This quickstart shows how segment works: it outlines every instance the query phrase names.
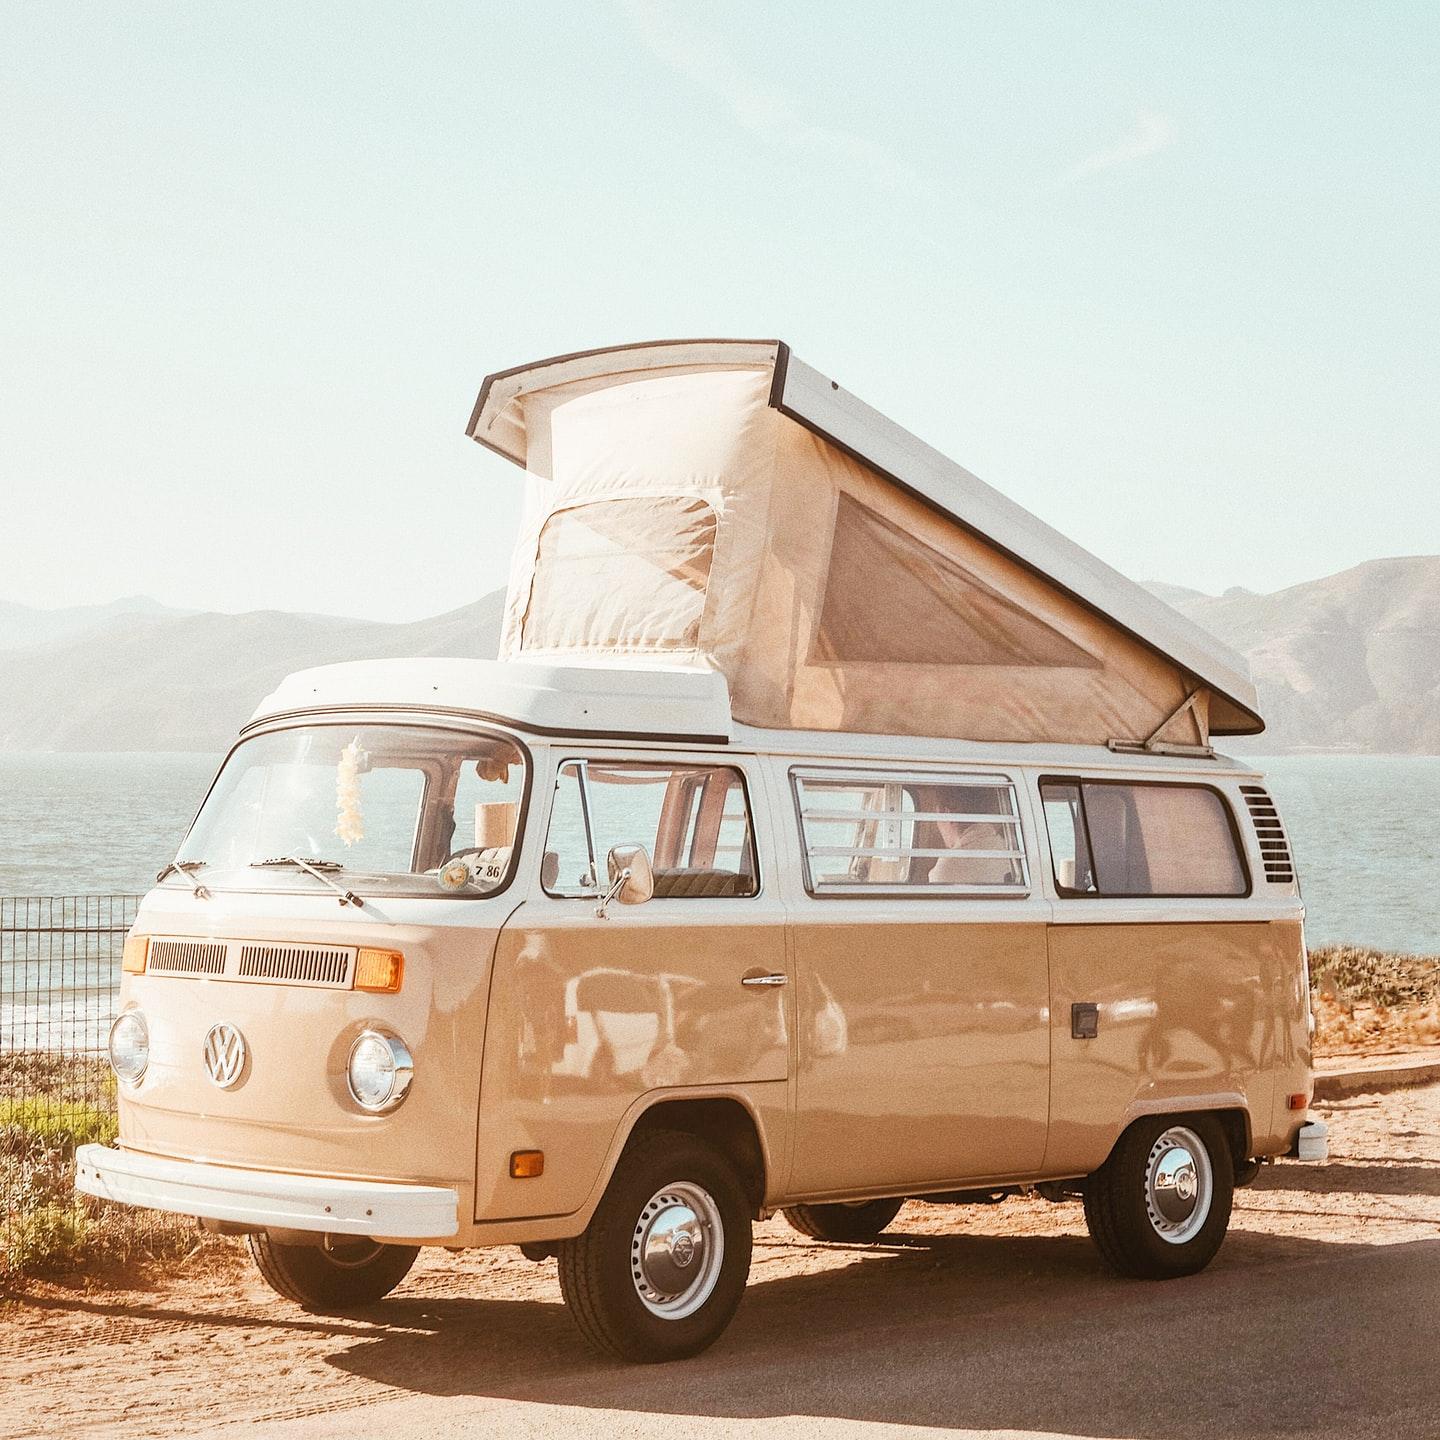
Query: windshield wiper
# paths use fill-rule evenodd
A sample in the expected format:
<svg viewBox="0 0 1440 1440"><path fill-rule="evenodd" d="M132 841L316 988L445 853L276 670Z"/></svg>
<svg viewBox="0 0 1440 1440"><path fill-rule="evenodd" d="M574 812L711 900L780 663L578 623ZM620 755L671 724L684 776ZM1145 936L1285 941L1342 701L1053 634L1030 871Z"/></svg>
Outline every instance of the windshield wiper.
<svg viewBox="0 0 1440 1440"><path fill-rule="evenodd" d="M352 891L334 882L326 872L336 872L344 869L340 863L322 859L307 859L295 856L280 856L252 863L252 868L294 866L316 878L339 895L341 905L352 904L359 908L363 907L363 900Z"/></svg>
<svg viewBox="0 0 1440 1440"><path fill-rule="evenodd" d="M175 873L191 884L193 896L204 899L210 898L210 891L189 872L204 866L207 862L200 860L172 860L156 875L156 884L161 883L170 873Z"/></svg>

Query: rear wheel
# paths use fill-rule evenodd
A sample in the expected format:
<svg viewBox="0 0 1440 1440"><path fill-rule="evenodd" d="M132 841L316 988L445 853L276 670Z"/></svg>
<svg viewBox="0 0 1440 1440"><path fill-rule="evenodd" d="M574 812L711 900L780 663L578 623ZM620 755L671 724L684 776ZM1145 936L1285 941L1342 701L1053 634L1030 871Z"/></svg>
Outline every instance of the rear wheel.
<svg viewBox="0 0 1440 1440"><path fill-rule="evenodd" d="M875 1239L890 1225L904 1204L903 1198L891 1198L865 1202L810 1205L787 1207L783 1212L788 1223L802 1234L827 1241L858 1243Z"/></svg>
<svg viewBox="0 0 1440 1440"><path fill-rule="evenodd" d="M1139 1122L1126 1131L1103 1166L1085 1180L1084 1207L1091 1236L1106 1263L1119 1274L1139 1278L1163 1279L1196 1273L1210 1263L1225 1238L1233 1201L1234 1165L1223 1128L1212 1116L1157 1117Z"/></svg>
<svg viewBox="0 0 1440 1440"><path fill-rule="evenodd" d="M727 1327L743 1295L751 1260L751 1207L732 1165L710 1145L684 1132L655 1131L638 1137L626 1150L585 1233L560 1245L558 1260L562 1295L583 1337L596 1351L632 1361L655 1362L691 1356L708 1347Z"/></svg>
<svg viewBox="0 0 1440 1440"><path fill-rule="evenodd" d="M315 1244L279 1244L263 1231L248 1236L251 1253L263 1278L278 1294L313 1312L341 1311L378 1302L402 1281L418 1256L418 1247L381 1244L364 1237L326 1235Z"/></svg>

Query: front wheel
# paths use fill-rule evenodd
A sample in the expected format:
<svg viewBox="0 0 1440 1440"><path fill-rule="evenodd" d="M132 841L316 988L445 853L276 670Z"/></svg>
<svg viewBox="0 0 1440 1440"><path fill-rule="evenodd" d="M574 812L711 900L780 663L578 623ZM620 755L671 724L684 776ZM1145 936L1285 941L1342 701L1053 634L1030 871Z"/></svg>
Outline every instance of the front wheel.
<svg viewBox="0 0 1440 1440"><path fill-rule="evenodd" d="M865 1202L790 1206L783 1211L787 1222L802 1234L825 1241L859 1243L874 1240L890 1225L904 1204L903 1197Z"/></svg>
<svg viewBox="0 0 1440 1440"><path fill-rule="evenodd" d="M1224 1239L1231 1212L1234 1183L1233 1161L1224 1131L1213 1116L1157 1117L1135 1123L1121 1138L1103 1166L1084 1181L1084 1209L1090 1234L1105 1262L1119 1274L1137 1278L1164 1279L1197 1273L1211 1262Z"/></svg>
<svg viewBox="0 0 1440 1440"><path fill-rule="evenodd" d="M363 1237L326 1235L313 1244L292 1245L276 1243L266 1231L248 1235L251 1254L263 1278L278 1294L317 1314L341 1311L378 1302L402 1281L418 1256L418 1247L381 1244Z"/></svg>
<svg viewBox="0 0 1440 1440"><path fill-rule="evenodd" d="M750 1205L732 1166L716 1149L684 1132L653 1131L638 1138L627 1148L586 1231L560 1245L558 1259L562 1295L583 1337L596 1351L631 1361L656 1362L691 1356L708 1347L726 1328L740 1302L748 1276L752 1243Z"/></svg>

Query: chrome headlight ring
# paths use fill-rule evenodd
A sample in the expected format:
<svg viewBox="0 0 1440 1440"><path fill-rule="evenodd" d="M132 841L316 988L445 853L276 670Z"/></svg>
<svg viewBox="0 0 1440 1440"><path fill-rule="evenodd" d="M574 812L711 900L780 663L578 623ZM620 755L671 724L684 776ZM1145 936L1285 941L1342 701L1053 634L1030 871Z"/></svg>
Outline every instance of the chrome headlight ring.
<svg viewBox="0 0 1440 1440"><path fill-rule="evenodd" d="M150 1040L147 1021L139 1009L132 1006L121 1011L112 1023L107 1039L107 1054L112 1071L122 1083L131 1086L138 1085L146 1073L150 1056Z"/></svg>
<svg viewBox="0 0 1440 1440"><path fill-rule="evenodd" d="M347 1089L351 1099L361 1110L371 1114L387 1113L397 1108L406 1097L413 1079L414 1061L408 1047L393 1033L368 1027L352 1042L347 1059L346 1070Z"/></svg>

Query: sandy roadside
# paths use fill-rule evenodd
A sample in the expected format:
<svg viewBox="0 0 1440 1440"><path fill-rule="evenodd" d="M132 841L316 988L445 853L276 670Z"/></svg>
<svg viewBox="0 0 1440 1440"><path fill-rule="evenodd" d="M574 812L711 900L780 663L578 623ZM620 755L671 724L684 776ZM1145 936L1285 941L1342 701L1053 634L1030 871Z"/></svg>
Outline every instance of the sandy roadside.
<svg viewBox="0 0 1440 1440"><path fill-rule="evenodd" d="M688 1365L638 1370L595 1362L581 1348L560 1303L552 1264L534 1265L512 1251L427 1255L390 1302L351 1319L312 1318L270 1295L238 1252L223 1252L148 1289L46 1284L0 1309L0 1436L257 1434L450 1433L593 1433L608 1412L607 1433L675 1433L682 1415L695 1419L694 1433L732 1433L733 1425L806 1415L865 1425L958 1423L974 1400L956 1389L957 1340L982 1348L1000 1391L989 1424L1036 1423L1035 1379L1009 1394L1006 1352L992 1348L1003 1335L1016 1363L1061 1335L1076 1336L1078 1364L1090 1342L1117 1327L1212 1326L1205 1309L1232 1294L1246 1307L1269 1305L1290 1286L1366 1292L1364 1265L1424 1261L1429 1298L1440 1298L1440 1085L1342 1101L1322 1111L1332 1128L1334 1163L1324 1171L1281 1161L1238 1197L1233 1232L1217 1263L1199 1279L1165 1286L1120 1283L1104 1275L1086 1239L1079 1206L1015 1200L991 1208L908 1205L880 1246L848 1247L809 1242L778 1219L759 1227L751 1291L732 1330L710 1354ZM1285 1393L1330 1341L1299 1331L1291 1366L1266 1370ZM1069 1402L1079 1419L1104 1396L1107 1416L1118 1402L1114 1375ZM1144 1395L1114 1414L1117 1434L1148 1435ZM1330 1338L1360 1357L1375 1321L1359 1303L1341 1307L1366 1334ZM1186 1349L1203 1372L1214 1367L1204 1327ZM1054 1414L1040 1406L1044 1434L1069 1433L1060 1399ZM1440 1434L1440 1408L1432 1429L1411 1430L1393 1416L1389 1435ZM1262 1433L1182 1426L1171 1434ZM886 1388L898 1365L908 1378L901 1394Z"/></svg>

